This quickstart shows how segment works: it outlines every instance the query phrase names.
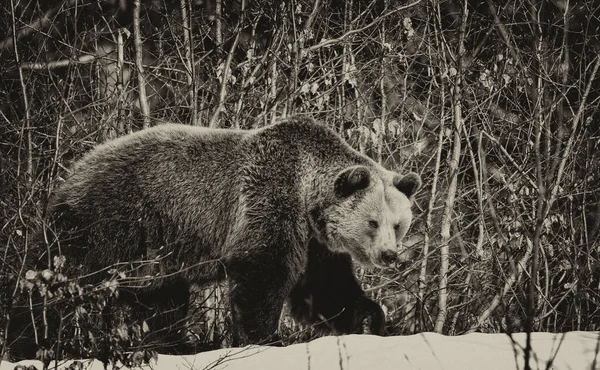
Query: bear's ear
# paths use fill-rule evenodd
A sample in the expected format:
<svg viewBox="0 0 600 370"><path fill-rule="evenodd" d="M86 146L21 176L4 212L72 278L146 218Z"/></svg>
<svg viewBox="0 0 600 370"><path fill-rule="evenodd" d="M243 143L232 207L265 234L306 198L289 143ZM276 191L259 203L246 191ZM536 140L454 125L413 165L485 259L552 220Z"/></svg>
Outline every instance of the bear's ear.
<svg viewBox="0 0 600 370"><path fill-rule="evenodd" d="M395 187L409 198L411 198L418 190L421 186L421 182L420 177L415 173L411 172L404 176L397 175L394 179L393 183Z"/></svg>
<svg viewBox="0 0 600 370"><path fill-rule="evenodd" d="M370 172L368 168L363 166L353 166L341 171L337 178L334 185L336 194L341 197L346 197L351 195L356 191L367 188L370 183Z"/></svg>

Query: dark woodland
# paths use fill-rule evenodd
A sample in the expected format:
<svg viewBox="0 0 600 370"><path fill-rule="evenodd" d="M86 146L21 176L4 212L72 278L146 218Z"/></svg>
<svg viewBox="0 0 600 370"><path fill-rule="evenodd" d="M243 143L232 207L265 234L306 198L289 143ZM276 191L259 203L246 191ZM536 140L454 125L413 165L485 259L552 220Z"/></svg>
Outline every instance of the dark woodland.
<svg viewBox="0 0 600 370"><path fill-rule="evenodd" d="M417 172L424 182L413 207L415 218L404 245L409 249L406 262L384 271L357 269L357 276L368 296L382 306L386 316L385 335L401 335L432 331L455 336L474 331L497 332L600 330L600 157L600 111L600 1L540 0L350 0L307 1L191 0L1 0L0 7L0 291L1 334L5 337L10 301L41 298L47 306L62 298L72 301L72 312L65 312L61 345L85 356L96 356L100 341L110 342L113 358L122 359L128 345L137 344L147 329L143 323L128 324L126 318L108 333L92 325L125 276L115 271L99 288L84 287L61 273L61 261L50 261L47 269L27 272L22 263L30 241L43 224L48 197L68 172L69 166L98 143L165 122L224 128L257 128L293 114L308 113L336 130L349 144L395 172ZM209 349L231 346L230 319L224 285L194 287L195 305L188 319L190 338ZM321 333L286 316L280 328L287 343L308 340ZM53 357L58 348L44 348L39 358ZM10 284L18 276L24 278L19 285ZM39 326L40 343L47 333Z"/></svg>

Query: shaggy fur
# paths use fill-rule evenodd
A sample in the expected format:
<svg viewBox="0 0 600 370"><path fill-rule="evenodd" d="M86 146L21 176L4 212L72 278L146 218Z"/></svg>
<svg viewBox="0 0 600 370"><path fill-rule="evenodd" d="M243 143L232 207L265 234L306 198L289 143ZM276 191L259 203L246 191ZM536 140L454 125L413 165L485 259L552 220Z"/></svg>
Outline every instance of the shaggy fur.
<svg viewBox="0 0 600 370"><path fill-rule="evenodd" d="M317 286L313 271L327 280L326 261L340 259L345 278L338 283L349 292L330 296L340 302L325 310L327 296L315 295L326 316L342 307L349 307L346 315L366 301L352 273L348 256L316 254L324 263L314 259L307 269L309 259L308 246L311 240L336 252L348 253L358 262L366 266L385 266L394 261L399 244L411 221L411 197L421 184L417 174L401 176L384 168L351 148L332 130L307 118L293 117L263 128L246 131L202 128L175 124L165 124L131 134L98 146L75 164L70 175L51 197L48 212L54 224L56 238L50 247L66 257L69 276L80 276L120 263L128 272L127 288L140 304L162 312L179 305L176 315L160 321L160 314L150 324L152 329L183 319L186 315L189 286L228 278L230 285L230 298L238 345L268 341L275 336L284 301L303 276L308 277L310 290ZM339 331L353 332L354 319L339 319ZM96 282L106 275L93 273L85 281ZM160 263L138 263L156 258Z"/></svg>

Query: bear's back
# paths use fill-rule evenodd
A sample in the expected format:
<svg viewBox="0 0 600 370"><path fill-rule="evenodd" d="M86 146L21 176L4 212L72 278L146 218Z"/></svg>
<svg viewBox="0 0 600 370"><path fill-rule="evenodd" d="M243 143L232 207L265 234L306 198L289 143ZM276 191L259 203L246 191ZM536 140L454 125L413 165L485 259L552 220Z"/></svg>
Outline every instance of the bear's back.
<svg viewBox="0 0 600 370"><path fill-rule="evenodd" d="M231 130L216 130L173 124L166 124L131 134L98 146L77 162L63 184L52 194L49 205L49 215L53 217L60 238L72 240L63 250L80 264L95 266L143 258L149 250L158 249L165 245L184 250L192 246L192 254L187 256L190 261L219 257L219 247L225 242L232 219L236 216L239 184L235 179L239 176L240 163L244 161L244 150L240 148L246 132ZM77 238L70 238L71 230L77 230Z"/></svg>
<svg viewBox="0 0 600 370"><path fill-rule="evenodd" d="M58 188L52 199L56 202L62 200L76 199L81 196L91 195L94 188L106 190L110 187L116 190L129 190L125 188L118 189L120 184L133 187L137 190L161 193L165 186L174 190L180 186L190 185L194 179L198 185L209 183L212 177L231 170L240 160L237 148L245 132L230 130L219 130L176 124L164 124L127 135L97 146L74 164L64 184Z"/></svg>

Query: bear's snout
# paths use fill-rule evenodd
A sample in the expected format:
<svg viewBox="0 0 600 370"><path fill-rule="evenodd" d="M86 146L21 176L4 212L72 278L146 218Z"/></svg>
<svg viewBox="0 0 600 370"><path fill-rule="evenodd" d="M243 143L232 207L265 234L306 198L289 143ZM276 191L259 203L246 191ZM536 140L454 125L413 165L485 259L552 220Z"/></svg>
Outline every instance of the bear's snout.
<svg viewBox="0 0 600 370"><path fill-rule="evenodd" d="M382 263L383 264L387 266L394 264L398 259L398 255L395 251L389 250L383 250L381 253L379 258Z"/></svg>

